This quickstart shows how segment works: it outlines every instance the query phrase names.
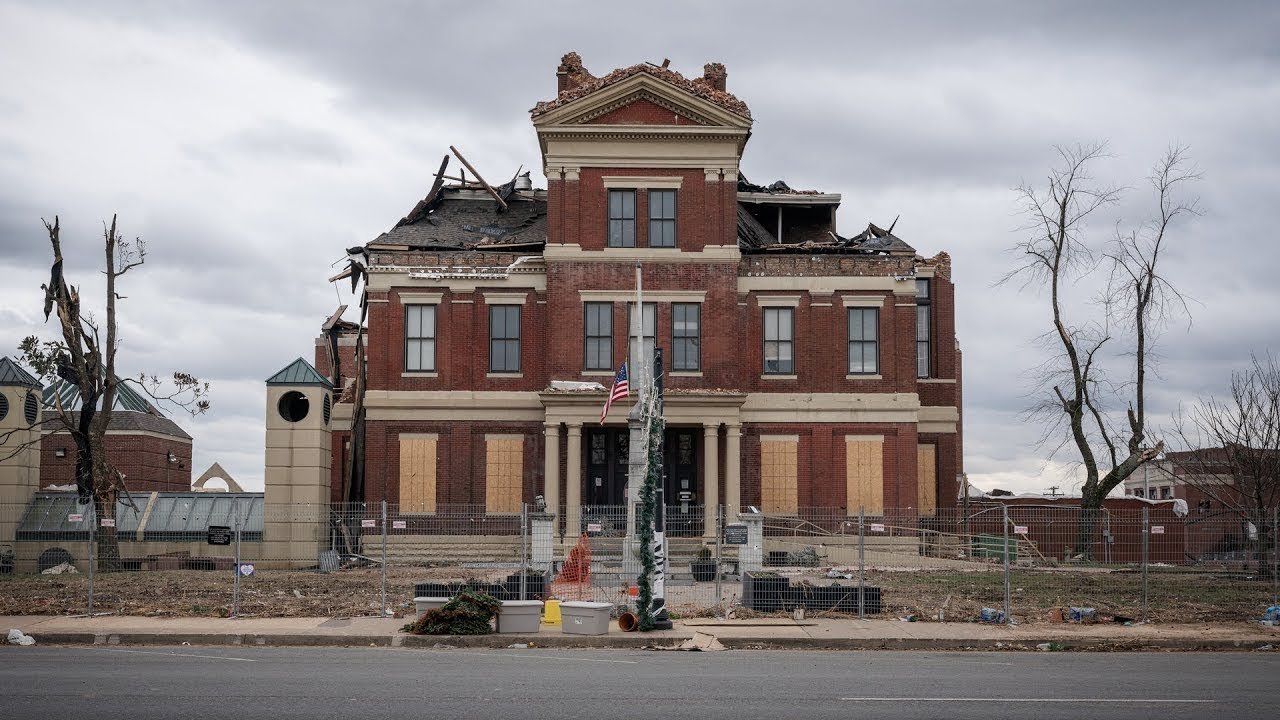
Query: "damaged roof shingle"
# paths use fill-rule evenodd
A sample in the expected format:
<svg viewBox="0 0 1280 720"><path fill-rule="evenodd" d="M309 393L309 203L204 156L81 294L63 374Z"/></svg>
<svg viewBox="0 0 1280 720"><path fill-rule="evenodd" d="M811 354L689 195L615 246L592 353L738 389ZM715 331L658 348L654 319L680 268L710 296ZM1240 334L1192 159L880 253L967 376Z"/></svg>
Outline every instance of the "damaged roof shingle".
<svg viewBox="0 0 1280 720"><path fill-rule="evenodd" d="M544 245L546 241L546 196L540 193L521 192L509 195L507 211L500 213L492 197L482 191L443 187L431 202L429 211L415 213L375 239L372 243L402 245L415 249L469 250L495 246Z"/></svg>

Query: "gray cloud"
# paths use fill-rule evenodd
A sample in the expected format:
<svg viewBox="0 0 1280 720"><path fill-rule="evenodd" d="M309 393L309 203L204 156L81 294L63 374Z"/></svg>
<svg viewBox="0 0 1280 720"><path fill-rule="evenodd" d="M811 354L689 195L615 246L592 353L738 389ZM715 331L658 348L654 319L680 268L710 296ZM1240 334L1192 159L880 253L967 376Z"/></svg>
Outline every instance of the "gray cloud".
<svg viewBox="0 0 1280 720"><path fill-rule="evenodd" d="M1012 185L1044 177L1055 143L1108 139L1115 157L1097 166L1101 179L1133 187L1123 204L1090 228L1099 242L1150 212L1141 179L1169 142L1186 143L1203 170L1203 217L1179 230L1167 259L1169 276L1194 299L1192 329L1175 323L1160 341L1162 381L1148 397L1153 418L1200 394L1218 392L1251 351L1280 350L1280 324L1268 319L1279 298L1271 275L1280 255L1266 211L1278 204L1280 149L1272 126L1280 111L1279 5L1241 2L1225 9L1200 3L847 3L803 9L775 2L651 4L624 19L604 4L456 5L444 9L419 3L59 1L9 3L0 36L0 62L15 67L29 37L48 38L47 61L0 79L0 351L9 355L21 335L47 331L37 307L49 250L38 218L62 212L72 268L93 298L101 220L120 211L123 231L152 243L148 264L129 279L123 365L158 373L179 366L215 380L212 415L183 422L197 438L197 472L217 459L240 479L261 477L262 379L298 355L310 357L318 324L349 295L324 281L343 248L370 240L404 214L425 191L440 154L453 143L486 173L500 178L520 164L538 169L538 151L526 110L554 93L554 69L563 53L576 49L593 72L669 57L675 70L694 76L708 60L727 63L729 88L751 105L756 122L742 170L755 182L777 179L843 194L842 232L901 216L897 232L926 255L952 253L959 301L957 329L965 354L967 467L973 478L1017 490L1041 490L1070 476L1069 464L1045 462L1038 431L1020 418L1029 387L1024 371L1045 357L1033 339L1046 325L1042 300L993 284L1014 262L1004 251L1018 239ZM1108 359L1116 380L1126 377L1122 355Z"/></svg>
<svg viewBox="0 0 1280 720"><path fill-rule="evenodd" d="M342 164L347 157L349 150L336 135L318 129L305 127L283 121L275 121L237 130L217 140L205 144L188 146L185 151L198 161L224 172L241 169L244 161L256 163L289 162Z"/></svg>

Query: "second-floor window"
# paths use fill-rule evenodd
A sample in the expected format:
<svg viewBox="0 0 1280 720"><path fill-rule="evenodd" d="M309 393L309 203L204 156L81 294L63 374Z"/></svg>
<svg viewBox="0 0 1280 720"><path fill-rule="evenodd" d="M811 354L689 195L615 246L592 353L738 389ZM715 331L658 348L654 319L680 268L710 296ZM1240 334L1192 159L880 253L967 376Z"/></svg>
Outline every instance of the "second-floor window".
<svg viewBox="0 0 1280 720"><path fill-rule="evenodd" d="M917 367L917 376L923 378L931 377L931 300L929 279L916 279L917 324L916 343Z"/></svg>
<svg viewBox="0 0 1280 720"><path fill-rule="evenodd" d="M763 311L764 365L764 373L789 375L795 373L793 347L793 308L765 307Z"/></svg>
<svg viewBox="0 0 1280 720"><path fill-rule="evenodd" d="M409 372L434 372L436 368L436 305L406 305L405 310L405 370Z"/></svg>
<svg viewBox="0 0 1280 720"><path fill-rule="evenodd" d="M521 331L520 326L521 305L493 305L489 307L490 351L489 372L501 373L506 372L520 372L520 356Z"/></svg>
<svg viewBox="0 0 1280 720"><path fill-rule="evenodd" d="M608 190L609 217L608 224L608 247L635 247L635 190Z"/></svg>
<svg viewBox="0 0 1280 720"><path fill-rule="evenodd" d="M855 308L848 310L848 374L874 374L878 372L878 349L879 310L875 308Z"/></svg>
<svg viewBox="0 0 1280 720"><path fill-rule="evenodd" d="M700 303L673 303L672 308L672 349L671 370L676 371L696 371L700 369Z"/></svg>
<svg viewBox="0 0 1280 720"><path fill-rule="evenodd" d="M676 190L648 190L649 214L649 236L648 241L650 247L676 247Z"/></svg>
<svg viewBox="0 0 1280 720"><path fill-rule="evenodd" d="M587 302L585 306L584 328L585 340L584 370L614 370L612 357L613 341L612 321L613 317L613 302Z"/></svg>
<svg viewBox="0 0 1280 720"><path fill-rule="evenodd" d="M642 332L643 348L637 347L635 333L635 306L632 302L628 307L628 328L630 355L629 375L633 384L638 386L641 368L647 363L651 366L656 345L657 327L657 305L652 303L645 303L643 309Z"/></svg>

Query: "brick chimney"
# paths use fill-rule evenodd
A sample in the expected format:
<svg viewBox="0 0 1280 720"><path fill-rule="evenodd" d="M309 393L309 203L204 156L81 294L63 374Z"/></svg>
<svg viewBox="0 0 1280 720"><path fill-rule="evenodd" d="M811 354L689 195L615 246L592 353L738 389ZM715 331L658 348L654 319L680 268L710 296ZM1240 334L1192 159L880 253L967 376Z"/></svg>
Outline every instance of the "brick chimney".
<svg viewBox="0 0 1280 720"><path fill-rule="evenodd" d="M557 95L578 87L585 72L580 55L575 52L569 52L563 56L560 64L557 69Z"/></svg>
<svg viewBox="0 0 1280 720"><path fill-rule="evenodd" d="M719 91L726 91L727 72L725 66L721 63L708 63L704 65L704 74L702 79L707 86Z"/></svg>

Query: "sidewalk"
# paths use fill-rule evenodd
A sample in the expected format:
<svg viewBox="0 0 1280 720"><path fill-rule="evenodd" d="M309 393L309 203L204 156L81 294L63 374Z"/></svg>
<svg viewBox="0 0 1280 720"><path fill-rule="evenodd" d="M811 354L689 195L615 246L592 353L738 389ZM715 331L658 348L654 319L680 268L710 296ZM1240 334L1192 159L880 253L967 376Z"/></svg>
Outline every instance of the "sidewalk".
<svg viewBox="0 0 1280 720"><path fill-rule="evenodd" d="M606 636L564 635L560 627L543 625L536 635L509 634L465 637L417 636L399 632L408 619L368 617L344 618L156 618L106 615L92 618L63 616L0 616L0 632L18 628L42 645L120 644L125 645L290 646L467 647L505 648L514 645L573 648L672 648L695 638L704 646L712 637L725 649L764 649L1035 650L1040 643L1055 643L1065 650L1252 650L1267 646L1280 647L1280 628L1252 624L1210 625L991 625L963 622L904 622L893 620L805 619L761 619L739 620L691 619L676 622L673 630L644 633L622 633L614 623Z"/></svg>

